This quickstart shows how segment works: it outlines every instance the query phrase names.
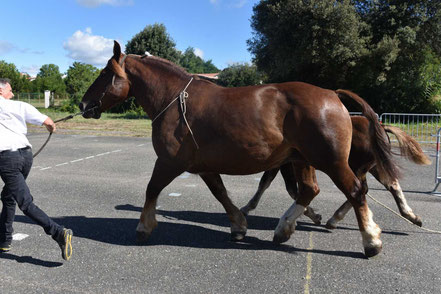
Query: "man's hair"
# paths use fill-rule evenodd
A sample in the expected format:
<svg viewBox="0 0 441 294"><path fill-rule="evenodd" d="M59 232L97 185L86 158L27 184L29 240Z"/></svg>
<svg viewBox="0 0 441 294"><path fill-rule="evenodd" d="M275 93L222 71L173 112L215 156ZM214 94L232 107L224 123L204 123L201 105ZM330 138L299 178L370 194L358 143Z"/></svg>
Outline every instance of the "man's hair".
<svg viewBox="0 0 441 294"><path fill-rule="evenodd" d="M10 79L6 78L0 78L0 88L2 88L6 87L7 84L10 84Z"/></svg>

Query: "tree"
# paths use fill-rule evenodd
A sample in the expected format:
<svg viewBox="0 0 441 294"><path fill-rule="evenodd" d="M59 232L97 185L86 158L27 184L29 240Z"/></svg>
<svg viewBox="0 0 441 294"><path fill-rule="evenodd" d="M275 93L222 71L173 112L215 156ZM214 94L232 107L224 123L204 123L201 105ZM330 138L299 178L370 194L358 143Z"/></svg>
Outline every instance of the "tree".
<svg viewBox="0 0 441 294"><path fill-rule="evenodd" d="M147 51L151 54L168 60L178 64L181 53L175 48L176 44L175 43L167 32L165 25L161 24L147 25L143 30L134 36L126 45L125 53L130 54L134 54L143 55Z"/></svg>
<svg viewBox="0 0 441 294"><path fill-rule="evenodd" d="M46 64L41 67L39 72L37 75L35 82L38 86L39 91L44 92L42 91L48 90L55 93L60 94L65 93L65 85L63 81L62 76L57 65L53 64Z"/></svg>
<svg viewBox="0 0 441 294"><path fill-rule="evenodd" d="M194 48L190 47L188 47L183 54L181 54L179 65L181 66L189 72L192 73L214 73L219 72L219 69L215 66L213 65L211 60L205 61L194 53Z"/></svg>
<svg viewBox="0 0 441 294"><path fill-rule="evenodd" d="M31 84L29 80L28 81L28 76L24 75L21 74L13 63L8 63L2 60L1 62L0 60L0 78L6 78L10 79L13 91L17 93L27 91L25 92L29 92L31 88Z"/></svg>
<svg viewBox="0 0 441 294"><path fill-rule="evenodd" d="M218 84L227 87L234 87L256 85L262 83L263 79L263 75L258 72L256 65L242 64L238 63L226 68L219 74L218 79Z"/></svg>
<svg viewBox="0 0 441 294"><path fill-rule="evenodd" d="M266 73L271 81L299 80L330 88L349 88L361 95L378 111L433 111L426 96L425 81L428 56L432 56L438 60L441 55L441 1L389 0L338 1L332 0L263 0L255 6L252 18L253 38L248 41L248 47L259 69Z"/></svg>
<svg viewBox="0 0 441 294"><path fill-rule="evenodd" d="M355 7L347 0L341 1L319 0L304 1L292 0L265 0L258 3L254 8L254 14L251 21L251 25L253 29L253 38L248 41L248 48L254 56L254 61L259 69L265 72L270 80L274 82L280 82L292 80L299 80L326 87L335 86L344 82L349 69L357 65L357 60L366 54L365 45L368 38L361 36L366 27L357 15Z"/></svg>
<svg viewBox="0 0 441 294"><path fill-rule="evenodd" d="M70 97L69 102L64 105L65 110L71 111L75 111L82 97L88 88L99 75L99 70L95 67L91 65L83 63L78 62L74 62L67 71L67 75L64 81L66 86L66 90Z"/></svg>

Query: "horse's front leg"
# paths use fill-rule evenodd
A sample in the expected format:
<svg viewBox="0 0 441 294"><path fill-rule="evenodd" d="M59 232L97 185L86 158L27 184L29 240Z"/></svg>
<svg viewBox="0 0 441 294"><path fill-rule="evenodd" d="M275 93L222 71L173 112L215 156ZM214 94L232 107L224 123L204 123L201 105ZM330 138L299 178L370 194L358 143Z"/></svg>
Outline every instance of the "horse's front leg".
<svg viewBox="0 0 441 294"><path fill-rule="evenodd" d="M241 212L232 202L228 195L227 191L219 174L205 173L199 174L217 200L221 203L225 210L228 216L231 223L231 239L234 241L239 241L243 239L246 233L247 229L247 222L245 216Z"/></svg>
<svg viewBox="0 0 441 294"><path fill-rule="evenodd" d="M320 191L318 187L314 168L306 165L295 166L295 175L298 181L298 195L296 200L294 203L285 213L280 219L275 231L273 241L276 243L281 243L286 242L295 231L296 219L302 215L305 211L305 209L319 192Z"/></svg>
<svg viewBox="0 0 441 294"><path fill-rule="evenodd" d="M292 199L297 200L299 191L297 186L298 182L295 174L294 164L290 162L281 166L280 169L282 176L283 176L287 192L288 192ZM320 214L316 214L313 208L307 206L304 212L304 215L310 218L317 225L321 223L322 217ZM315 180L312 177L311 180ZM298 184L302 186L302 183Z"/></svg>
<svg viewBox="0 0 441 294"><path fill-rule="evenodd" d="M136 231L137 241L139 243L144 243L147 241L153 230L157 225L156 216L156 207L157 199L161 191L178 176L185 170L175 166L171 166L165 163L160 159L158 158L155 165L151 178L146 191L146 198L145 202Z"/></svg>
<svg viewBox="0 0 441 294"><path fill-rule="evenodd" d="M255 209L260 201L261 198L266 189L268 188L276 176L279 170L278 168L267 171L265 171L259 183L258 189L255 194L252 198L248 203L248 204L240 209L240 210L246 217L249 213L249 212Z"/></svg>

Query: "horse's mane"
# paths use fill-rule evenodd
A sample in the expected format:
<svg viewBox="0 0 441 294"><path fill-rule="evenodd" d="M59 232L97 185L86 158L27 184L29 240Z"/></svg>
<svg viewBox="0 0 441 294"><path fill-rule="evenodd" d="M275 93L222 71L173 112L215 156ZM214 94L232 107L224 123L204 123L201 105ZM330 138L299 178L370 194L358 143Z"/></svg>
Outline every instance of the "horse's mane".
<svg viewBox="0 0 441 294"><path fill-rule="evenodd" d="M185 70L185 69L178 65L166 59L160 57L154 56L142 56L141 59L146 65L149 62L160 65L160 66L164 66L170 70L181 75L187 76L191 76L192 75Z"/></svg>

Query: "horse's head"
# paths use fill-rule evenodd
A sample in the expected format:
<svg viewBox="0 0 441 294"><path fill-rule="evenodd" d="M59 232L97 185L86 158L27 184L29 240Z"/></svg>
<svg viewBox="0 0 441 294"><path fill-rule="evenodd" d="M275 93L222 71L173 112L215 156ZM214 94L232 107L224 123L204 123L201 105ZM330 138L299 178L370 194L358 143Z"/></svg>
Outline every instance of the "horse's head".
<svg viewBox="0 0 441 294"><path fill-rule="evenodd" d="M124 63L126 55L122 57L121 48L118 42L115 41L113 51L114 54L100 74L97 78L85 93L79 106L80 110L84 112L82 117L89 118L100 118L102 112L127 99L130 88L130 83L124 70Z"/></svg>

